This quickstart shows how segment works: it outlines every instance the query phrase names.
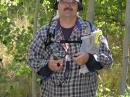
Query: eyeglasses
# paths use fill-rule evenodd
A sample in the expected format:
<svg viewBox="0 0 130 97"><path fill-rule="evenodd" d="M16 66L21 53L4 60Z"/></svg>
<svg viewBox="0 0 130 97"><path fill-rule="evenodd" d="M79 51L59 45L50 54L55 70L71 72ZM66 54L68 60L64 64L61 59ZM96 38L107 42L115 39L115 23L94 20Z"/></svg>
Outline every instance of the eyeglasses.
<svg viewBox="0 0 130 97"><path fill-rule="evenodd" d="M78 3L77 2L72 0L73 1L68 1L60 0L59 3L63 5L69 5L74 6Z"/></svg>

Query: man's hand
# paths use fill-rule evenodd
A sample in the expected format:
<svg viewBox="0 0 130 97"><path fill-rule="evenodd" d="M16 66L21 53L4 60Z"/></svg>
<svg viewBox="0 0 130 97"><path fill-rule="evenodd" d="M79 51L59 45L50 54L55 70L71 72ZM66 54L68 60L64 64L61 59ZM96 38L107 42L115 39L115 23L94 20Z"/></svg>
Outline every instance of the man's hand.
<svg viewBox="0 0 130 97"><path fill-rule="evenodd" d="M55 72L60 71L63 67L63 59L55 59L54 57L50 57L49 64L48 62L48 67L53 71Z"/></svg>
<svg viewBox="0 0 130 97"><path fill-rule="evenodd" d="M74 62L79 65L83 65L87 63L89 58L89 54L84 52L78 52L80 53L76 53L74 56Z"/></svg>

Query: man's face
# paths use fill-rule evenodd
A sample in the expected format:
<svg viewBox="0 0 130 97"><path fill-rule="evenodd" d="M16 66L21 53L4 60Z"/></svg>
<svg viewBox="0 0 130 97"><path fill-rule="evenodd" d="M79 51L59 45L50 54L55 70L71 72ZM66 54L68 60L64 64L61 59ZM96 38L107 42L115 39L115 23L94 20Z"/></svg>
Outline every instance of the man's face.
<svg viewBox="0 0 130 97"><path fill-rule="evenodd" d="M60 0L58 5L59 15L62 17L73 17L77 15L78 4L77 4L76 0Z"/></svg>

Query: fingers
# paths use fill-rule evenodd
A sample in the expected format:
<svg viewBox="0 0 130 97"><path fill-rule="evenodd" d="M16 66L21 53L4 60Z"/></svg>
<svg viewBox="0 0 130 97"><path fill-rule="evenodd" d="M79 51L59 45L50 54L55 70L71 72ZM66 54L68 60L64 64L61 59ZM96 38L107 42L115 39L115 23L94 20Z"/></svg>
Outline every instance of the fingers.
<svg viewBox="0 0 130 97"><path fill-rule="evenodd" d="M63 59L55 60L54 60L52 56L49 61L48 65L51 70L55 72L60 71L63 67Z"/></svg>
<svg viewBox="0 0 130 97"><path fill-rule="evenodd" d="M76 64L79 65L83 65L87 63L89 57L88 53L85 53L81 52L76 54L75 55L74 59L73 59Z"/></svg>
<svg viewBox="0 0 130 97"><path fill-rule="evenodd" d="M80 53L76 53L74 56L74 60L77 64L77 62L80 58L82 54L79 52Z"/></svg>
<svg viewBox="0 0 130 97"><path fill-rule="evenodd" d="M77 57L81 55L81 52L79 52L75 54L74 57Z"/></svg>

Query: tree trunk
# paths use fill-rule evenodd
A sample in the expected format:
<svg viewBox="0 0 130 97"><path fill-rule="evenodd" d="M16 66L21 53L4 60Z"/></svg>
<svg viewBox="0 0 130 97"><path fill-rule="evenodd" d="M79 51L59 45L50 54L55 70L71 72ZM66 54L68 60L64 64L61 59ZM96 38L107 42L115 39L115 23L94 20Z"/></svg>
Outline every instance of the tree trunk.
<svg viewBox="0 0 130 97"><path fill-rule="evenodd" d="M36 75L34 71L32 73L32 97L37 97L36 94L37 94L36 89Z"/></svg>
<svg viewBox="0 0 130 97"><path fill-rule="evenodd" d="M90 20L88 21L93 22L94 20L95 13L94 10L94 0L88 0L88 15L87 20Z"/></svg>
<svg viewBox="0 0 130 97"><path fill-rule="evenodd" d="M36 3L35 8L35 12L34 25L34 30L33 28L34 33L35 33L37 29L37 25L38 15L39 6L40 0L35 0ZM32 97L37 97L36 86L36 75L34 71L32 73Z"/></svg>
<svg viewBox="0 0 130 97"><path fill-rule="evenodd" d="M127 58L128 64L128 80L127 80L129 87L130 85L130 75L129 77L130 73L130 60L129 62L130 55L129 57L130 51L129 53L130 47L130 0L127 1L126 15L126 33L129 33L127 34L128 36L128 49L127 47L128 51L128 56L127 54L128 58L127 56L128 60Z"/></svg>
<svg viewBox="0 0 130 97"><path fill-rule="evenodd" d="M129 22L130 18L130 11L129 13L130 7L130 0L127 0L126 7L126 18L125 22L126 26L126 32L124 37L123 46L123 61L121 75L120 91L120 94L123 95L124 95L126 88L126 81L128 73L128 68L129 60L128 62L129 56L128 58L129 54L129 46L130 42L129 44L130 40L129 42L130 32L130 20Z"/></svg>

